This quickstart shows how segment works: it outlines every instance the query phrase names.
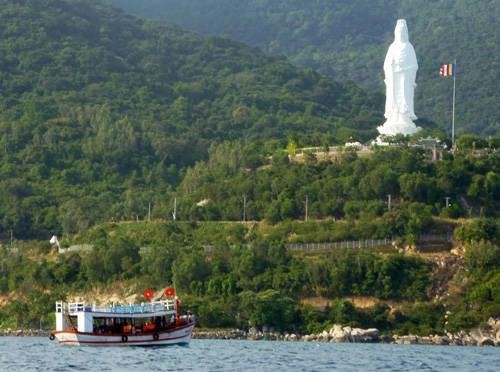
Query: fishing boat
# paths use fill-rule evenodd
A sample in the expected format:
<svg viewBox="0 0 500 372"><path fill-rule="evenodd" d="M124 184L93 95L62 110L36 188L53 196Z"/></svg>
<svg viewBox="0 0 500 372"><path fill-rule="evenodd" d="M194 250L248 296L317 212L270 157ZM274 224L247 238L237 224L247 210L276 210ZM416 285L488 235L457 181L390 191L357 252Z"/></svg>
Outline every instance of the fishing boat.
<svg viewBox="0 0 500 372"><path fill-rule="evenodd" d="M56 302L56 330L52 331L49 337L52 341L56 339L61 344L107 346L163 346L183 344L189 344L196 321L192 314L179 316L179 305L180 301L176 296L171 299L152 301L139 304L117 305L113 304L107 305L98 305L93 302L90 306L84 302L72 302L68 303L61 301ZM145 297L152 297L152 290L146 290Z"/></svg>

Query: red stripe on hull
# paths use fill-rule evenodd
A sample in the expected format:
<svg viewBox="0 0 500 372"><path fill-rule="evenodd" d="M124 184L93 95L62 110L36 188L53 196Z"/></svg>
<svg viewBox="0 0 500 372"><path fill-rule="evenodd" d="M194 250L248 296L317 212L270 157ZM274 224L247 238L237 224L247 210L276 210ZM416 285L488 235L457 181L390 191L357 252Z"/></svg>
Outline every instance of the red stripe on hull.
<svg viewBox="0 0 500 372"><path fill-rule="evenodd" d="M59 344L86 345L90 345L103 346L107 345L122 346L131 346L135 345L148 346L163 346L179 344L188 344L195 324L191 324L166 331L154 332L143 334L99 334L80 332L74 330L54 331L53 334L58 340ZM157 334L157 339L153 338Z"/></svg>

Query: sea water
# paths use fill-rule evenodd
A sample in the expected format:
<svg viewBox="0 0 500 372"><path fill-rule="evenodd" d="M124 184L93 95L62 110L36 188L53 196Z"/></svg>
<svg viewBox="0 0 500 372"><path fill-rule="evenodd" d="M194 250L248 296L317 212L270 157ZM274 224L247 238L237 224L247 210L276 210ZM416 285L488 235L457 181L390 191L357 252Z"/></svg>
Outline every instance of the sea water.
<svg viewBox="0 0 500 372"><path fill-rule="evenodd" d="M363 344L303 342L211 340L192 340L188 346L157 347L102 347L61 345L44 337L0 337L0 371L133 371L137 372L156 371L349 371L500 371L500 348L482 347L413 345Z"/></svg>

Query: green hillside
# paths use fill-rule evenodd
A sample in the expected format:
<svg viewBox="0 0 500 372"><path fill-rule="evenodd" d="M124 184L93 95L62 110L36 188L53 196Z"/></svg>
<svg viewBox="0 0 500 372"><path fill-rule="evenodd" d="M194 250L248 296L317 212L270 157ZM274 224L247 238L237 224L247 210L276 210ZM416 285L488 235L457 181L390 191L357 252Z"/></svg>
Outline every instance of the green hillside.
<svg viewBox="0 0 500 372"><path fill-rule="evenodd" d="M415 108L417 116L434 121L451 136L452 79L439 79L439 66L457 60L456 115L456 134L471 133L485 135L500 135L499 117L500 105L498 85L500 81L499 51L500 31L496 25L500 15L499 1L447 0L436 1L422 0L344 0L328 1L253 0L247 1L221 0L196 0L188 1L166 0L108 0L109 2L142 16L163 20L206 34L225 34L260 48L270 54L285 55L292 63L316 70L339 81L352 80L365 89L384 92L382 67L387 47L393 39L393 32L396 19L407 18L411 41L415 48L419 62Z"/></svg>
<svg viewBox="0 0 500 372"><path fill-rule="evenodd" d="M0 238L8 239L11 232L19 238L44 237L54 232L73 233L102 221L132 219L144 216L151 201L158 207L164 202L164 195L178 186L187 167L207 158L210 144L240 140L251 149L257 141L269 143L263 154L269 154L293 140L300 145L342 143L353 137L365 140L376 137L376 124L381 122L382 96L367 94L353 84L340 84L313 72L294 67L281 58L267 56L258 50L223 37L205 37L174 27L142 21L96 1L69 0L19 1L2 0L0 11L0 150L0 183L3 191L0 197Z"/></svg>
<svg viewBox="0 0 500 372"><path fill-rule="evenodd" d="M134 295L141 301L144 288L158 289L174 282L186 308L195 313L201 327L241 328L271 326L280 331L318 332L335 323L378 328L389 333L444 333L444 314L453 312L446 330L457 331L481 325L491 316L500 317L499 228L500 162L498 152L500 137L460 136L455 152L422 145L418 138L394 138L393 146L353 148L337 146L356 139L365 143L376 136L376 127L382 120L383 95L366 93L354 83L339 83L310 70L304 70L227 37L203 36L172 26L138 19L94 0L0 0L0 328L52 328L54 301L95 294ZM379 238L395 242L377 249L327 250L316 254L292 253L287 244L326 243ZM63 248L81 244L91 245L93 249L59 254L49 238L57 234ZM369 296L376 305L363 309L356 308L347 298ZM308 303L309 298L327 300L328 308L319 310ZM421 243L424 236L439 236L437 248ZM443 138L443 133L428 130L421 134ZM451 253L450 235L457 251Z"/></svg>
<svg viewBox="0 0 500 372"><path fill-rule="evenodd" d="M104 224L70 242L66 239L62 240L63 247L69 243L84 242L93 246L92 251L80 251L57 254L48 241L23 244L15 242L14 248L3 247L0 259L0 329L38 328L54 329L54 301L59 300L74 301L76 296L90 303L112 298L115 303L127 303L133 296L137 302L148 301L143 296L144 289L151 288L156 292L173 282L182 300L182 311L191 311L196 315L198 326L204 329L270 327L279 332L292 332L302 334L319 333L335 324L367 328L375 327L387 335L399 334L426 335L464 332L476 327L484 327L488 319L500 316L500 264L499 229L493 219L461 220L455 234L455 241L464 246L451 252L448 244L426 251L425 246L418 245L420 253L407 251L401 254L391 246L367 249L325 249L313 252L301 251L293 253L287 250L282 237L306 238L317 235L327 236L343 231L344 222L329 221L289 222L273 227L263 224L183 222L162 221ZM434 221L444 229L453 228L458 224L443 219ZM361 307L354 306L358 297L373 305Z"/></svg>

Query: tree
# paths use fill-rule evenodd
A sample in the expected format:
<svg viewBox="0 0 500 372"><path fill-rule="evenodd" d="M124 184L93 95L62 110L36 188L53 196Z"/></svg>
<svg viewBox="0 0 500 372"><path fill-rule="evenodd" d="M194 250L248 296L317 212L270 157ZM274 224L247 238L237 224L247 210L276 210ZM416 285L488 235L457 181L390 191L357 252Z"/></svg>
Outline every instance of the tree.
<svg viewBox="0 0 500 372"><path fill-rule="evenodd" d="M295 328L295 304L292 299L282 296L279 291L270 289L265 291L256 293L251 291L246 291L239 294L240 300L240 305L239 310L244 318L248 320L248 325L260 327L264 326L275 327L277 331L292 330Z"/></svg>
<svg viewBox="0 0 500 372"><path fill-rule="evenodd" d="M28 297L29 307L29 311L30 323L34 326L38 326L39 329L44 329L44 324L48 319L47 314L53 310L54 303L53 298L50 294L40 292L42 291L35 290L30 293ZM38 324L34 323L38 320Z"/></svg>
<svg viewBox="0 0 500 372"><path fill-rule="evenodd" d="M200 250L194 250L190 252L187 251L180 254L173 263L172 267L173 281L176 287L180 290L189 291L195 288L202 293L194 293L200 296L203 292L204 285L209 279L211 272L211 265L207 262L205 254Z"/></svg>
<svg viewBox="0 0 500 372"><path fill-rule="evenodd" d="M468 242L473 241L477 242L483 240L489 241L499 238L499 230L496 223L495 219L491 218L483 218L479 219L474 219L470 224L458 228L454 231L454 235L459 239L464 242Z"/></svg>
<svg viewBox="0 0 500 372"><path fill-rule="evenodd" d="M163 247L150 247L149 252L141 255L140 263L141 267L141 273L148 277L149 285L159 285L159 283L172 283L172 263L176 257L170 249Z"/></svg>
<svg viewBox="0 0 500 372"><path fill-rule="evenodd" d="M465 247L465 255L468 268L479 276L494 270L500 270L500 246L494 244L489 241L480 239L482 240L468 242Z"/></svg>
<svg viewBox="0 0 500 372"><path fill-rule="evenodd" d="M70 199L65 202L59 207L58 219L64 232L69 235L73 235L79 233L85 232L89 226L88 214L85 212L84 208L76 199Z"/></svg>
<svg viewBox="0 0 500 372"><path fill-rule="evenodd" d="M421 233L432 223L432 207L421 203L410 203L407 208L408 208L408 215L409 217L407 222L405 228L406 233L412 242L416 244L416 240Z"/></svg>
<svg viewBox="0 0 500 372"><path fill-rule="evenodd" d="M348 325L359 326L359 315L353 303L349 301L340 299L336 299L332 301L331 307L329 313L329 319L335 324L344 325Z"/></svg>

